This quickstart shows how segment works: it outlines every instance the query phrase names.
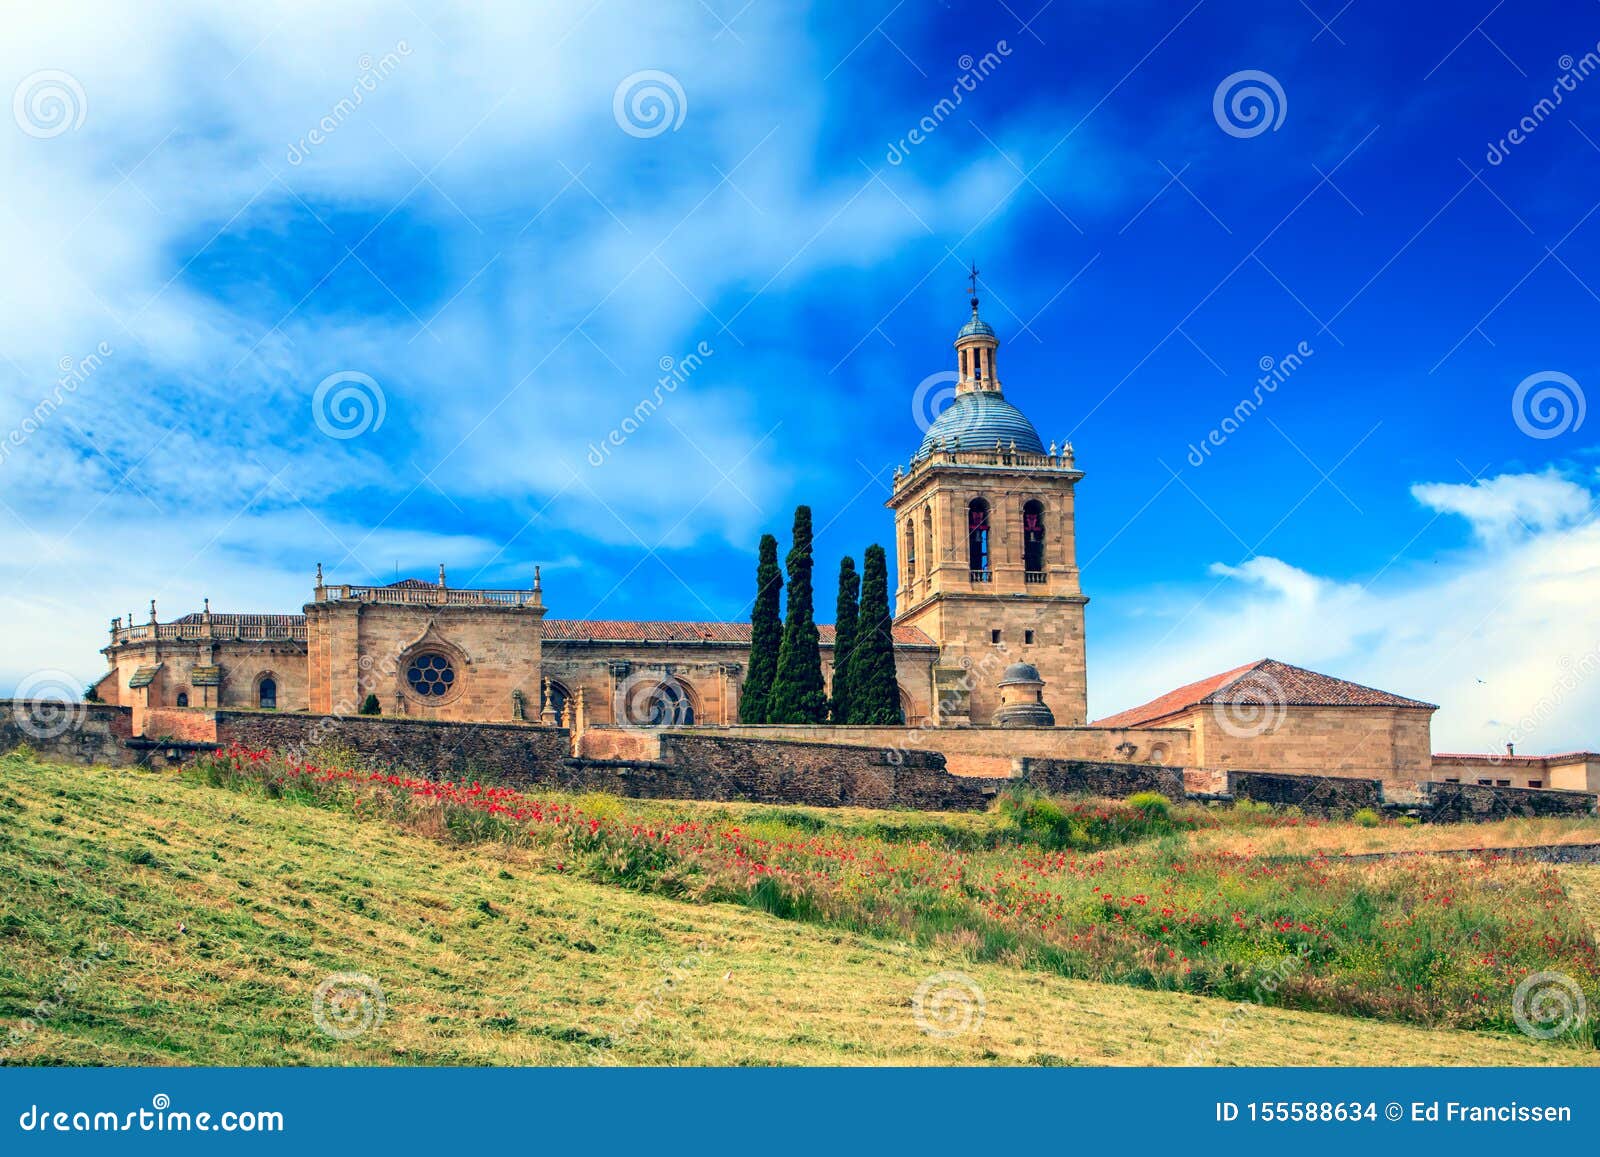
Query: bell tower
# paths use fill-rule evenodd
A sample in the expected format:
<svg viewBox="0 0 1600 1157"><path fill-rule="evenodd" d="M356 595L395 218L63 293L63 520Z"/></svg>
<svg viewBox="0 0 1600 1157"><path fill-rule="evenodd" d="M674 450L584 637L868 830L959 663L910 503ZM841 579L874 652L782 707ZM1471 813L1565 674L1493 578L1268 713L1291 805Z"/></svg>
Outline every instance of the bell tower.
<svg viewBox="0 0 1600 1157"><path fill-rule="evenodd" d="M894 512L897 550L896 625L920 628L941 647L934 678L934 717L941 726L991 726L1002 703L999 685L1008 667L1021 662L1035 668L1044 683L1043 694L1059 726L1086 724L1084 605L1075 553L1075 485L1081 479L1070 444L1044 446L1031 422L1003 396L996 358L999 342L992 328L979 317L976 268L971 272L971 316L956 335L957 381L955 398L928 429L908 469L897 470L888 507Z"/></svg>

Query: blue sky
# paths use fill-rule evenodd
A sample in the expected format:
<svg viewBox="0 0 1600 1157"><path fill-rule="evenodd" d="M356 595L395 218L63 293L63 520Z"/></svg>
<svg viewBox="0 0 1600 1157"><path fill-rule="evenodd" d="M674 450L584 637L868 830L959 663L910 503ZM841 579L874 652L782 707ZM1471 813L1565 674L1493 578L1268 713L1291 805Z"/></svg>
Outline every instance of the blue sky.
<svg viewBox="0 0 1600 1157"><path fill-rule="evenodd" d="M887 480L918 443L917 384L951 365L968 260L977 261L1008 395L1050 439L1071 439L1080 463L1079 558L1089 595L1091 713L1106 714L1202 676L1267 654L1440 703L1439 748L1593 748L1600 651L1595 421L1580 423L1600 319L1600 141L1599 4L1445 5L1174 3L775 4L634 5L607 0L555 6L286 5L266 11L173 4L156 13L15 10L0 62L15 114L0 138L8 185L0 201L0 391L8 437L0 499L0 682L91 679L107 620L130 610L299 609L319 560L336 581L385 580L449 565L452 582L522 586L539 563L554 617L743 617L760 532L785 533L796 502L816 510L821 571L888 535ZM1218 85L1246 70L1272 78L1273 129L1218 118ZM663 366L704 348L699 364L597 467L591 452L657 389ZM348 438L317 386L338 373L383 402ZM1304 347L1302 361L1237 428L1221 428L1270 360ZM1550 430L1516 417L1519 383L1557 373ZM667 125L628 107L626 77L665 93ZM62 393L61 364L94 368Z"/></svg>

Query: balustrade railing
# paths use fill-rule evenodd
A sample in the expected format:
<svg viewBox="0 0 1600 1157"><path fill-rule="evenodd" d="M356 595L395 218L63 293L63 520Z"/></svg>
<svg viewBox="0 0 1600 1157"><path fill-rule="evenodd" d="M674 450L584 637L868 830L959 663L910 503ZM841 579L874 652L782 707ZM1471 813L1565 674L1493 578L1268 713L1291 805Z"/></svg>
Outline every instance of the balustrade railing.
<svg viewBox="0 0 1600 1157"><path fill-rule="evenodd" d="M539 605L541 598L540 592L528 590L457 589L442 587L404 587L336 585L318 588L318 600L345 601L410 605L459 605L530 606Z"/></svg>
<svg viewBox="0 0 1600 1157"><path fill-rule="evenodd" d="M176 623L172 622L118 627L112 633L112 642L116 644L145 641L196 641L219 640L264 641L306 641L307 629L304 623L273 624L269 623L236 624L213 622Z"/></svg>

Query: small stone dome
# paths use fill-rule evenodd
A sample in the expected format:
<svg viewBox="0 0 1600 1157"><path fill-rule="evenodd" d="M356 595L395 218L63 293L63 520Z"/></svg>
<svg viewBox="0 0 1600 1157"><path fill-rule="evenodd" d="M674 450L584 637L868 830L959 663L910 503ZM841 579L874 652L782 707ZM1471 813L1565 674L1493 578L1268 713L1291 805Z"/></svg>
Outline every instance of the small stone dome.
<svg viewBox="0 0 1600 1157"><path fill-rule="evenodd" d="M997 685L1000 690L1001 703L994 715L994 725L1003 728L1053 727L1055 723L1053 713L1043 700L1044 681L1034 666L1024 662L1017 662L1007 667Z"/></svg>
<svg viewBox="0 0 1600 1157"><path fill-rule="evenodd" d="M1034 666L1023 662L1018 662L1006 667L997 685L1002 687L1015 684L1036 683L1042 684L1043 680Z"/></svg>

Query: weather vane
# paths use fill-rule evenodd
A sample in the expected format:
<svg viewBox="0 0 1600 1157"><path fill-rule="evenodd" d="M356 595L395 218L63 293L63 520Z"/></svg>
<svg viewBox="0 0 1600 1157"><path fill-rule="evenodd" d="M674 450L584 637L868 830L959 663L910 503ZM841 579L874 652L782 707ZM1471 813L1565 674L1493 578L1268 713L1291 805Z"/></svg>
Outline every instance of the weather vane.
<svg viewBox="0 0 1600 1157"><path fill-rule="evenodd" d="M979 271L973 262L970 267L969 280L970 295L975 301L977 296L976 292L976 288Z"/></svg>

